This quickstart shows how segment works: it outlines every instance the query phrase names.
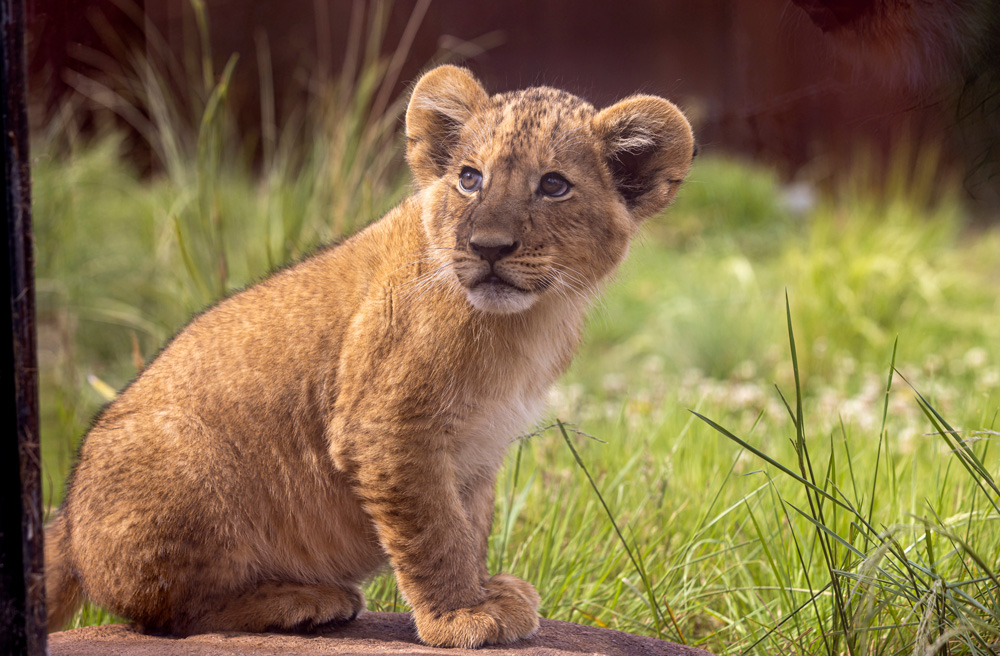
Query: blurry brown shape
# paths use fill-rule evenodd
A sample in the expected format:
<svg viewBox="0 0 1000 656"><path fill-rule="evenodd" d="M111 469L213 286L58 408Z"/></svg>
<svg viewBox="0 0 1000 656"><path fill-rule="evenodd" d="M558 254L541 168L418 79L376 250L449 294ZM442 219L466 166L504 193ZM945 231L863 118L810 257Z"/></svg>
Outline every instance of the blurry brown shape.
<svg viewBox="0 0 1000 656"><path fill-rule="evenodd" d="M914 111L936 114L940 124L940 139L948 143L965 165L967 186L973 194L997 202L1000 173L1000 4L994 0L936 0L932 2L914 2L910 0L793 0L826 35L838 54L851 63L857 75L873 81L889 91L912 99Z"/></svg>
<svg viewBox="0 0 1000 656"><path fill-rule="evenodd" d="M866 14L873 4L870 0L792 0L792 2L807 12L811 20L825 32L835 30L851 24Z"/></svg>

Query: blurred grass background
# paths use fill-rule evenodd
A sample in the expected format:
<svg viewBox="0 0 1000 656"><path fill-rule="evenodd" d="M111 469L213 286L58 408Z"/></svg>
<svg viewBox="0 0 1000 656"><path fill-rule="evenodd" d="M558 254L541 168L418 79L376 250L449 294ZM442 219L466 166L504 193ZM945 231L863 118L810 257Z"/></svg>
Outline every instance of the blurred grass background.
<svg viewBox="0 0 1000 656"><path fill-rule="evenodd" d="M1000 352L1000 229L969 222L960 189L933 148L913 146L877 172L861 147L854 168L822 188L807 177L788 181L758 164L710 154L698 158L674 207L647 225L623 268L590 313L585 343L570 370L551 393L551 421L518 445L500 479L490 564L533 581L543 597L543 615L673 639L723 653L990 654L1000 642L997 421ZM203 56L184 103L174 101L158 63L137 59L127 81L144 104L142 113L100 87L84 85L87 97L133 125L148 141L159 166L148 176L129 164L127 139L112 123L82 133L70 104L33 142L34 203L41 380L43 474L50 508L59 502L76 446L93 416L190 317L219 298L377 218L409 193L398 128L403 103L383 100L398 71L371 41L363 41L338 82L316 92L295 120L277 127L262 110L263 157L257 159L229 115L226 86L238 61L219 71ZM390 575L368 586L370 608L402 609ZM110 621L101 611L87 607L77 623ZM924 396L922 404L902 375Z"/></svg>

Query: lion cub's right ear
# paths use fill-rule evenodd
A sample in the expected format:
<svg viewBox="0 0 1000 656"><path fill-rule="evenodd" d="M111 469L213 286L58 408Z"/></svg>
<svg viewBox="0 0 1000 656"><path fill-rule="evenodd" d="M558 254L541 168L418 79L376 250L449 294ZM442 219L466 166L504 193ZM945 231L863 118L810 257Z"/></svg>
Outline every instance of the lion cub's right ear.
<svg viewBox="0 0 1000 656"><path fill-rule="evenodd" d="M431 70L420 78L413 91L406 113L407 159L419 188L424 187L443 175L456 145L460 129L488 100L488 94L468 70L450 65L444 65Z"/></svg>

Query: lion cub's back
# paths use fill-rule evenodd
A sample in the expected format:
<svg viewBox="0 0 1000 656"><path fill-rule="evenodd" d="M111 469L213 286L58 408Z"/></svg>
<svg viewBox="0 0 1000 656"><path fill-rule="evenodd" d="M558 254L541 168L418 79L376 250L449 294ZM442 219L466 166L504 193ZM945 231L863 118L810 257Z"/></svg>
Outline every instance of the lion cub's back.
<svg viewBox="0 0 1000 656"><path fill-rule="evenodd" d="M364 290L365 265L352 256L365 247L364 239L357 239L323 252L230 298L195 318L98 418L83 444L65 504L78 568L100 579L88 585L89 593L107 587L109 599L123 597L135 582L115 583L116 570L171 586L184 577L223 576L241 578L261 563L319 580L377 566L382 561L366 518L328 456L325 428L335 389L341 337ZM158 566L169 561L171 570Z"/></svg>

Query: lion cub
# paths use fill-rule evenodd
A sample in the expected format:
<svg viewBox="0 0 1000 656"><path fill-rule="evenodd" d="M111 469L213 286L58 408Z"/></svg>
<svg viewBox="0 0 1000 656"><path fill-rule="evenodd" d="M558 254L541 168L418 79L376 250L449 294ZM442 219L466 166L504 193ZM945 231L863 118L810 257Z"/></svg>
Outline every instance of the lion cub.
<svg viewBox="0 0 1000 656"><path fill-rule="evenodd" d="M678 108L657 96L635 96L602 111L565 92L543 87L490 96L467 70L444 65L421 77L406 113L407 158L416 182L416 194L355 236L223 301L191 322L96 420L83 443L64 503L45 535L49 626L58 630L85 597L151 632L179 635L220 631L306 630L354 618L365 607L360 585L388 560L410 605L420 638L430 645L473 647L516 640L537 631L539 596L530 583L485 569L496 473L513 438L540 417L547 389L570 363L590 296L622 260L640 223L670 203L691 164L694 137Z"/></svg>

